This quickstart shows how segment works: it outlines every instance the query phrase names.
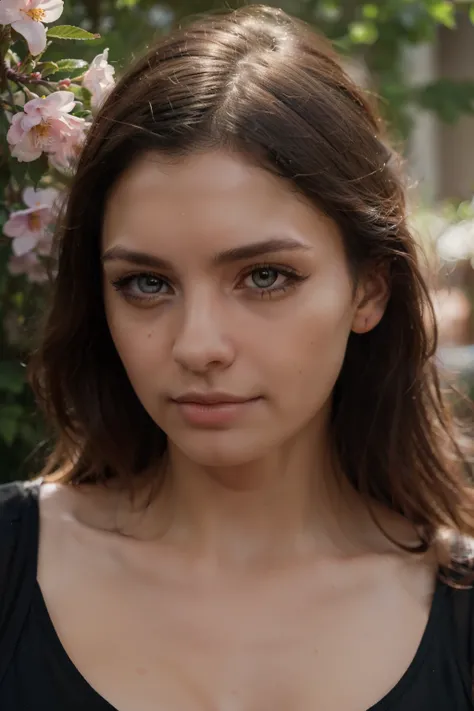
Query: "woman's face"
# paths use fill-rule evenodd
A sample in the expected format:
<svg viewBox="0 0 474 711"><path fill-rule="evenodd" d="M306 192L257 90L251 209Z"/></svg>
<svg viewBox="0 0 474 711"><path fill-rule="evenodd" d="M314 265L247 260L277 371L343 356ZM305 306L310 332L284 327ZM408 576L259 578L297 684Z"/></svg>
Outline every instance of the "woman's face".
<svg viewBox="0 0 474 711"><path fill-rule="evenodd" d="M134 164L115 186L106 205L102 246L106 313L111 335L134 389L145 409L174 445L193 461L203 464L234 465L253 460L321 422L327 413L331 394L341 367L350 330L370 330L382 316L385 302L384 289L373 282L360 283L355 294L337 226L289 188L284 182L236 154L213 152L170 161L153 153Z"/></svg>

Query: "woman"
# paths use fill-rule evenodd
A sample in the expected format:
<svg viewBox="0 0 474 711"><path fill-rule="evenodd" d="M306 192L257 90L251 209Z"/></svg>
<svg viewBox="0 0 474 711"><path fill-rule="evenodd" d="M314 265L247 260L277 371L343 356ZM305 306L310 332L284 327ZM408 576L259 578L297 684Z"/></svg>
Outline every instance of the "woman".
<svg viewBox="0 0 474 711"><path fill-rule="evenodd" d="M79 163L59 235L58 274L42 340L30 364L33 385L57 431L57 444L39 481L2 488L1 708L104 711L264 711L465 710L470 708L470 591L455 588L468 572L452 559L451 543L474 532L466 462L440 392L433 362L434 344L424 326L431 309L405 218L404 190L374 111L319 37L278 10L251 7L198 21L159 43L123 77L95 120Z"/></svg>

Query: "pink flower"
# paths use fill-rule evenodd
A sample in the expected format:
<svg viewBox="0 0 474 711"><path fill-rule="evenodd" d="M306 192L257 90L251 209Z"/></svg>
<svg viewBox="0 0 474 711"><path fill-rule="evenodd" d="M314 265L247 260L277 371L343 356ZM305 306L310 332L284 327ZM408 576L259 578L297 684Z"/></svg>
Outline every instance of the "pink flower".
<svg viewBox="0 0 474 711"><path fill-rule="evenodd" d="M72 135L76 135L79 127L85 124L84 119L68 115L75 105L75 98L73 92L63 91L58 91L49 95L28 101L24 106L24 111L16 113L13 117L10 128L7 134L7 139L12 149L12 155L22 162L31 162L40 157L42 153L53 153L58 150L62 142Z"/></svg>
<svg viewBox="0 0 474 711"><path fill-rule="evenodd" d="M23 193L23 200L28 207L26 209L12 212L4 226L3 231L4 235L13 239L12 248L14 255L21 258L36 248L40 254L49 254L51 239L49 228L55 216L55 203L60 192L53 188L41 190L35 190L31 188L26 188Z"/></svg>
<svg viewBox="0 0 474 711"><path fill-rule="evenodd" d="M35 253L30 252L21 256L12 255L8 263L8 270L11 275L26 275L31 282L36 283L44 283L48 278L47 272L44 266Z"/></svg>
<svg viewBox="0 0 474 711"><path fill-rule="evenodd" d="M37 55L44 51L47 43L46 32L43 22L48 23L55 21L61 16L64 4L63 0L0 0L0 25L11 25L15 31L22 35L26 39L31 55Z"/></svg>
<svg viewBox="0 0 474 711"><path fill-rule="evenodd" d="M63 136L63 139L55 151L49 155L49 162L51 166L63 173L71 175L74 172L75 164L80 155L85 138L87 129L90 127L90 123L82 119L78 119L77 123L72 122L67 131ZM73 120L77 117L69 117Z"/></svg>
<svg viewBox="0 0 474 711"><path fill-rule="evenodd" d="M114 67L108 63L108 54L109 50L107 47L103 53L96 56L91 63L89 69L85 72L82 83L84 87L90 91L92 95L91 101L91 105L94 110L98 109L104 100L115 85L115 81L114 77L115 71Z"/></svg>

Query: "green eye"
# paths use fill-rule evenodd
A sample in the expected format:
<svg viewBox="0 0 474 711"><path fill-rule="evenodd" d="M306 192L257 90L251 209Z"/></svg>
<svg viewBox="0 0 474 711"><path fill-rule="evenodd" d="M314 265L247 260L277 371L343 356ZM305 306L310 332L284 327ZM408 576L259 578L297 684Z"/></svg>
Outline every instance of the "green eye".
<svg viewBox="0 0 474 711"><path fill-rule="evenodd" d="M306 277L298 273L293 269L289 267L277 266L263 264L259 265L255 265L247 271L245 276L240 283L240 288L245 288L250 295L257 295L262 298L270 298L286 291L306 279Z"/></svg>
<svg viewBox="0 0 474 711"><path fill-rule="evenodd" d="M279 273L276 269L268 268L258 268L253 271L250 276L252 281L255 286L262 289L272 287L278 279Z"/></svg>

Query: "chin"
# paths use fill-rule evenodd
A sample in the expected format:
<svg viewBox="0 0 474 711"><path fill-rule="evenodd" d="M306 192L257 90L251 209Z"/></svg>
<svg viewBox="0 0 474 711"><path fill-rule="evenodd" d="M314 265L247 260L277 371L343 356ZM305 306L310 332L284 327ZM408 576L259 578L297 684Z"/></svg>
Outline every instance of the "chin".
<svg viewBox="0 0 474 711"><path fill-rule="evenodd" d="M256 440L254 433L239 433L228 430L226 431L210 431L206 432L200 431L192 435L178 437L168 436L175 446L184 453L187 458L198 465L208 467L238 467L259 459L270 450L261 439Z"/></svg>

